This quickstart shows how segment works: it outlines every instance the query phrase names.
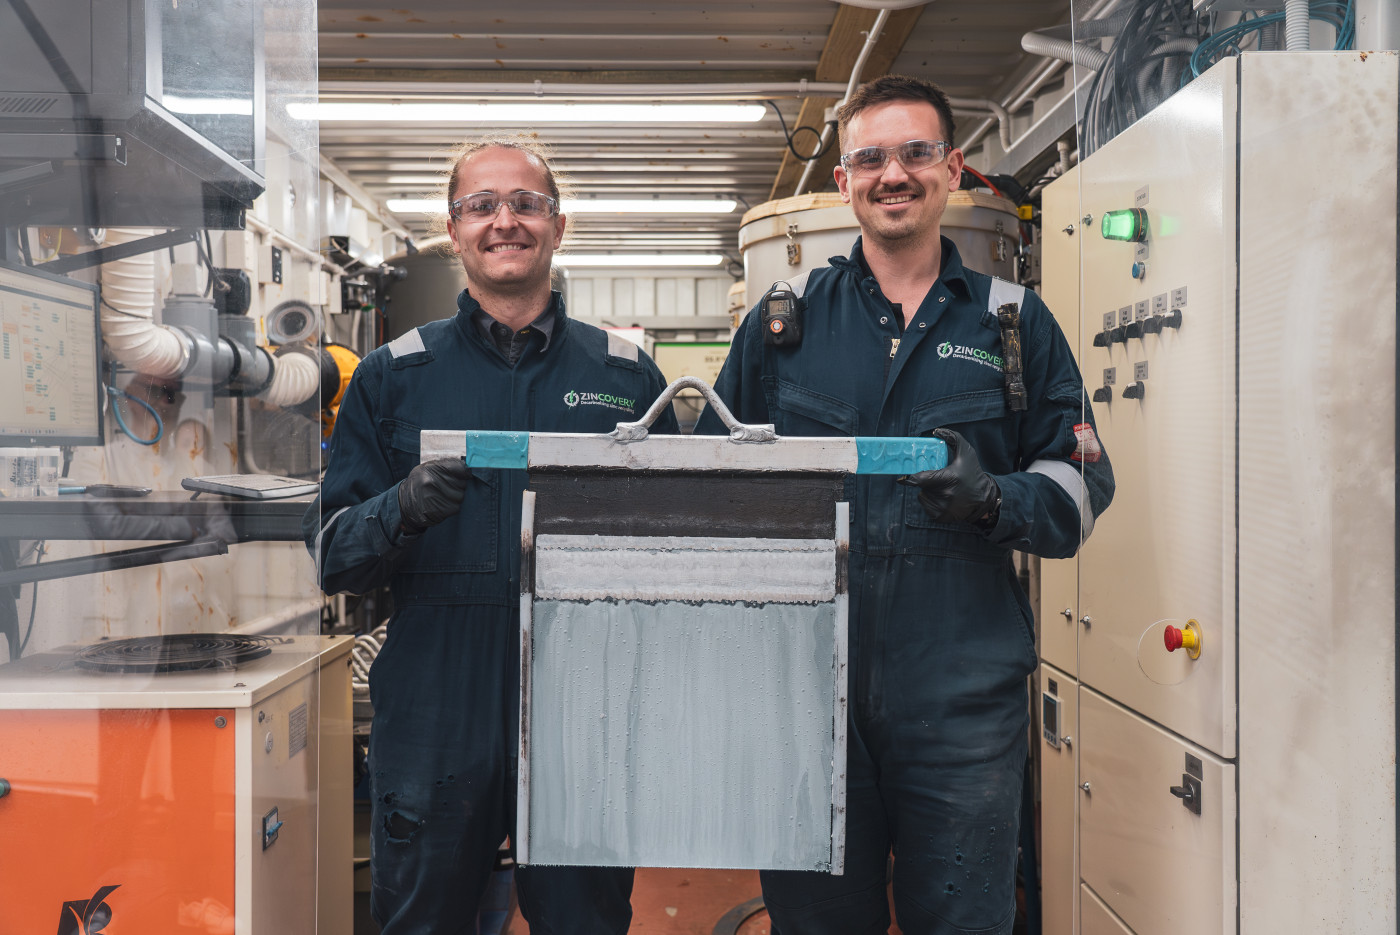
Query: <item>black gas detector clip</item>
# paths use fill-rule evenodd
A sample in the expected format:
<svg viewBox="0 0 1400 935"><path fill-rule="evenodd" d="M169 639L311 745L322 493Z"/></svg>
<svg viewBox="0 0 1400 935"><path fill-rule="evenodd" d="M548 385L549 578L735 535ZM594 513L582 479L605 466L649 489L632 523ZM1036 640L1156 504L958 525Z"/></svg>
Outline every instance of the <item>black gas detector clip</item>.
<svg viewBox="0 0 1400 935"><path fill-rule="evenodd" d="M800 345L802 337L802 314L807 302L792 291L790 283L782 280L774 283L759 303L760 322L764 332L764 344L781 347Z"/></svg>

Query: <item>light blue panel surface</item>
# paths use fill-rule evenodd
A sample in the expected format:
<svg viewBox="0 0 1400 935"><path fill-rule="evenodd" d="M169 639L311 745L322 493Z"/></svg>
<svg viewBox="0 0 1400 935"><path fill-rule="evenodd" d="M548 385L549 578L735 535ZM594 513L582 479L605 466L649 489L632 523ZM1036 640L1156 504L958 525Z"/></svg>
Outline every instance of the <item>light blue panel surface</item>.
<svg viewBox="0 0 1400 935"><path fill-rule="evenodd" d="M516 469L527 469L529 432L466 431L466 461L468 467Z"/></svg>
<svg viewBox="0 0 1400 935"><path fill-rule="evenodd" d="M947 445L939 439L922 437L856 437L856 441L858 458L857 474L890 474L905 475L927 470L937 470L947 466Z"/></svg>
<svg viewBox="0 0 1400 935"><path fill-rule="evenodd" d="M539 600L533 606L531 682L529 862L535 864L828 870L831 860L835 605Z"/></svg>

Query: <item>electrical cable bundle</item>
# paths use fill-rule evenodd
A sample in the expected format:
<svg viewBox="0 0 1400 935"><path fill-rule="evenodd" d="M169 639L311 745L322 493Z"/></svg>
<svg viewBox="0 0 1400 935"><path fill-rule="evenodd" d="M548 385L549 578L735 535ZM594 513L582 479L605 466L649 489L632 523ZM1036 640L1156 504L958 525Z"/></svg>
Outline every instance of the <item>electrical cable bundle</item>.
<svg viewBox="0 0 1400 935"><path fill-rule="evenodd" d="M1127 14L1123 28L1114 40L1103 65L1096 73L1087 93L1086 107L1079 131L1080 158L1086 157L1149 112L1176 90L1188 56L1197 48L1201 38L1201 27L1193 13L1191 0L1139 0Z"/></svg>
<svg viewBox="0 0 1400 935"><path fill-rule="evenodd" d="M1198 76L1223 57L1240 54L1242 41L1248 36L1285 21L1285 12L1279 11L1246 18L1235 24L1217 31L1201 42L1190 58L1190 77ZM1355 23L1354 0L1320 0L1309 4L1309 19L1328 23L1336 29L1338 35L1333 50L1351 49L1355 42Z"/></svg>

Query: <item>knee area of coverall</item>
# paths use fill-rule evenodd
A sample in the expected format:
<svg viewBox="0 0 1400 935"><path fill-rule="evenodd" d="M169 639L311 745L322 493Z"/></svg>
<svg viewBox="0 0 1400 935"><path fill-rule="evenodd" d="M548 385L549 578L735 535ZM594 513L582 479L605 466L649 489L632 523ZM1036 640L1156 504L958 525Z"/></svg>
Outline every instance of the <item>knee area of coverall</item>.
<svg viewBox="0 0 1400 935"><path fill-rule="evenodd" d="M532 935L624 935L629 931L632 915L630 902L634 876L633 868L520 866L515 869L515 880L520 908Z"/></svg>
<svg viewBox="0 0 1400 935"><path fill-rule="evenodd" d="M1019 849L1019 826L1025 752L1023 742L989 763L931 771L942 775L927 781L936 794L902 798L894 870L894 899L899 923L906 935L1002 935L1010 932L1015 912L1015 875Z"/></svg>
<svg viewBox="0 0 1400 935"><path fill-rule="evenodd" d="M773 935L885 935L890 925L885 861L881 859L877 874L863 873L859 879L807 871L764 871L760 873L763 896ZM857 869L847 866L848 874Z"/></svg>
<svg viewBox="0 0 1400 935"><path fill-rule="evenodd" d="M386 933L409 935L438 931L443 918L473 918L501 841L505 838L508 820L500 802L476 801L462 795L470 783L452 772L417 783L399 773L390 777L381 772L371 777L371 912Z"/></svg>
<svg viewBox="0 0 1400 935"><path fill-rule="evenodd" d="M894 901L901 930L908 935L1010 935L1015 915L1015 877L1019 824L1015 810L1010 815L988 815L981 818L949 824L921 835L907 834L912 840L901 846L894 863Z"/></svg>

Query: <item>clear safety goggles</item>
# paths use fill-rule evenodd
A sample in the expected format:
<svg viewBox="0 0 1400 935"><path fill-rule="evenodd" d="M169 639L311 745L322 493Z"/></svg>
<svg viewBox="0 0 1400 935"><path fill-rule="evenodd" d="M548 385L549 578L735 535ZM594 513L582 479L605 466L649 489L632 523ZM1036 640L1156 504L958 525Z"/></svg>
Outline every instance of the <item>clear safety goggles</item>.
<svg viewBox="0 0 1400 935"><path fill-rule="evenodd" d="M449 202L449 215L454 220L482 222L494 219L503 205L508 207L515 217L525 219L546 219L558 214L558 201L544 193L521 190L503 196L487 191L466 195Z"/></svg>
<svg viewBox="0 0 1400 935"><path fill-rule="evenodd" d="M841 154L840 163L846 171L853 174L869 174L883 171L893 155L907 171L916 171L941 163L952 150L952 143L940 140L912 140L889 147L873 146L860 148Z"/></svg>

